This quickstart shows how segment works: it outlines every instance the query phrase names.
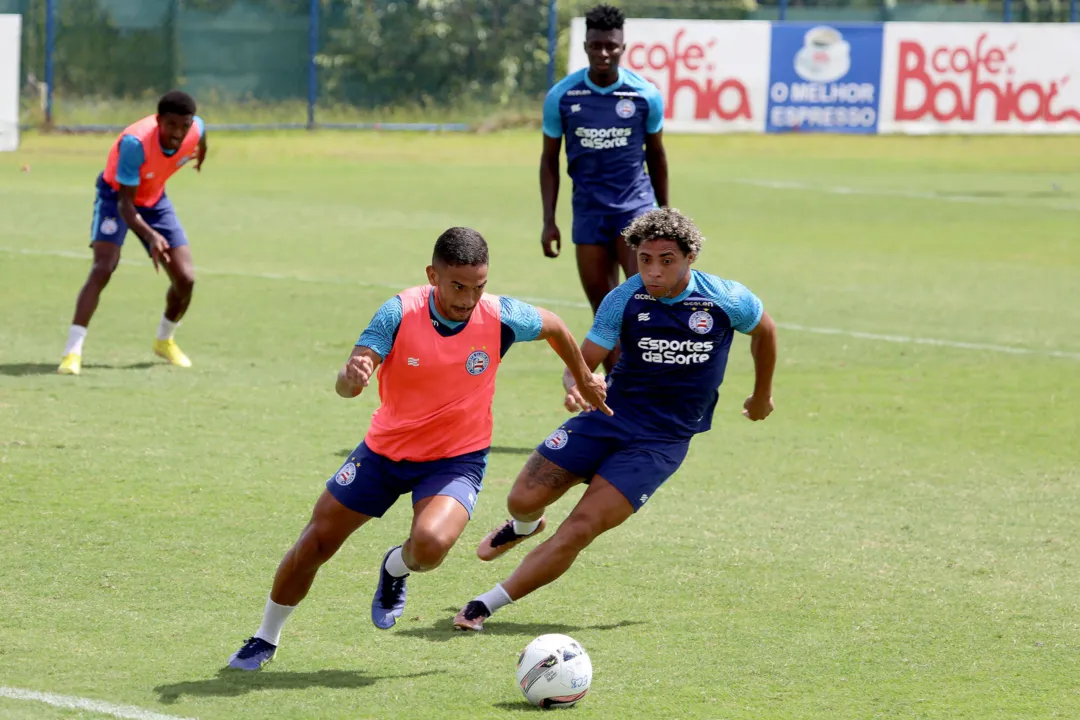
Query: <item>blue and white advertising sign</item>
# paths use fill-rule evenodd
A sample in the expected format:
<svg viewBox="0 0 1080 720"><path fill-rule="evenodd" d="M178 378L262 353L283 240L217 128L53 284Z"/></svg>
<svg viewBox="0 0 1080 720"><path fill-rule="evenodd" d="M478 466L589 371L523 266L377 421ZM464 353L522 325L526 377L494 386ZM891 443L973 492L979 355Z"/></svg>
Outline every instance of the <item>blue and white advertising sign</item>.
<svg viewBox="0 0 1080 720"><path fill-rule="evenodd" d="M872 134L877 131L879 111L883 40L882 25L789 23L773 23L772 28L770 74L766 124L767 132L819 132Z"/></svg>

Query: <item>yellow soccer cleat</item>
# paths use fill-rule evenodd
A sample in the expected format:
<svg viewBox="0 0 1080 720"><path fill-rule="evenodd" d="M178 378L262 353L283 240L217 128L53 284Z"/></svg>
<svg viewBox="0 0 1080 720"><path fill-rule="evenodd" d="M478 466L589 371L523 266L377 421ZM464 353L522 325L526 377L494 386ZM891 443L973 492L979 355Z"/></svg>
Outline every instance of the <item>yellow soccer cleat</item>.
<svg viewBox="0 0 1080 720"><path fill-rule="evenodd" d="M181 367L191 367L192 364L190 360L180 349L174 340L170 339L168 340L155 340L153 346L153 350L155 354L163 358L171 364Z"/></svg>
<svg viewBox="0 0 1080 720"><path fill-rule="evenodd" d="M81 354L72 352L64 356L57 370L58 374L65 375L79 375L81 372Z"/></svg>

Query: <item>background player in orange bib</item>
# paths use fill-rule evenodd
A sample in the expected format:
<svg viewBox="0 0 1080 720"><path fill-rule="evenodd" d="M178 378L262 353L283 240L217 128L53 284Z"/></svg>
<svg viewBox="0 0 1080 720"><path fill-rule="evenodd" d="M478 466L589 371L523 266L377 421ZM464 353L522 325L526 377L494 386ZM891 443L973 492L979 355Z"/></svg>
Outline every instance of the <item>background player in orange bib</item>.
<svg viewBox="0 0 1080 720"><path fill-rule="evenodd" d="M97 179L97 193L91 230L93 262L88 278L78 295L75 312L58 373L73 375L81 373L83 344L100 296L117 266L128 228L135 233L152 259L155 269L164 268L171 282L153 351L174 365L189 367L191 362L175 343L173 335L191 300L194 282L194 271L188 240L165 190L166 181L193 159L195 170L201 170L207 150L204 122L196 114L196 102L184 92L171 91L159 100L157 114L146 117L126 128L113 144L104 170Z"/></svg>
<svg viewBox="0 0 1080 720"><path fill-rule="evenodd" d="M488 248L482 236L473 229L454 227L439 236L427 274L430 284L405 290L383 304L359 340L337 380L336 392L346 399L360 395L378 369L380 403L364 440L330 479L298 541L280 562L259 630L229 659L231 668L256 671L275 655L283 624L308 591L320 566L330 559L353 532L374 517L381 517L403 493L412 493L413 521L408 540L385 554L371 607L373 624L382 629L391 628L404 611L407 575L437 568L467 525L480 490L492 437L492 407L496 372L507 350L516 341L548 340L577 382L585 402L607 412L605 379L590 372L569 330L557 315L510 298L484 295L488 271Z"/></svg>

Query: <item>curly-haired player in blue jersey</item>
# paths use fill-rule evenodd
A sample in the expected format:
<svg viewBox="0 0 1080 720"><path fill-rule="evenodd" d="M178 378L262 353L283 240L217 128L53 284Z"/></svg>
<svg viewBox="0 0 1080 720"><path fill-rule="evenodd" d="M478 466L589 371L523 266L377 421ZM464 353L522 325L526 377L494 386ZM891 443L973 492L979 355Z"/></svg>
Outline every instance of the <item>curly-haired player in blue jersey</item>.
<svg viewBox="0 0 1080 720"><path fill-rule="evenodd" d="M543 210L542 248L546 257L557 258L561 250L561 234L555 219L560 180L560 155L563 135L566 139L567 171L573 182L573 240L581 283L595 314L605 296L619 284L620 265L628 278L637 273L637 260L621 236L621 230L637 217L658 205L668 206L668 168L662 137L664 109L660 90L639 75L618 65L625 49L623 29L625 17L618 8L602 3L586 13L586 37L584 45L590 67L571 73L548 92L543 111L543 151L540 167L540 186Z"/></svg>
<svg viewBox="0 0 1080 720"><path fill-rule="evenodd" d="M777 354L776 326L759 299L742 284L690 269L700 252L703 239L692 222L676 210L663 207L638 218L625 231L626 242L636 253L641 271L605 297L581 350L588 367L594 370L618 341L623 349L609 377L607 400L613 416L592 412L571 380L564 380L568 410L584 410L550 435L532 454L507 497L511 519L488 535L477 548L480 559L491 560L545 528L544 510L573 486L584 482L590 485L552 537L529 553L508 579L468 603L453 621L459 629L482 630L484 621L500 608L559 578L598 535L622 524L641 507L682 464L693 436L710 429L735 331L748 334L755 367L754 391L743 403L743 415L753 421L766 419L773 410L772 383Z"/></svg>

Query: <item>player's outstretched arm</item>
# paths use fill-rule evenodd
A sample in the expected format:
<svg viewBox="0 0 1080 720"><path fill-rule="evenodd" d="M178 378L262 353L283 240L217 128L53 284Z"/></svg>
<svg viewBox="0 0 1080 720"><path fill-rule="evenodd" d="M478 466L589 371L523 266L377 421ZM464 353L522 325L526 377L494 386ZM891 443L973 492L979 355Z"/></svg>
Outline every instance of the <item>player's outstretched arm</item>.
<svg viewBox="0 0 1080 720"><path fill-rule="evenodd" d="M769 416L774 408L772 397L772 385L777 356L777 339L776 326L772 318L765 311L762 315L757 325L749 334L751 338L751 351L755 367L755 385L753 393L744 403L743 415L753 421L763 420Z"/></svg>
<svg viewBox="0 0 1080 720"><path fill-rule="evenodd" d="M595 409L582 397L575 378L566 370L563 377L563 383L566 394L564 405L569 412L589 411ZM596 369L610 353L611 351L587 338L581 346L581 352L587 366L596 378L603 379L603 374L595 374Z"/></svg>
<svg viewBox="0 0 1080 720"><path fill-rule="evenodd" d="M131 230L147 244L155 270L159 271L160 263L170 263L168 243L163 236L152 228L141 216L136 210L135 201L137 186L120 185L118 195L118 209L122 218Z"/></svg>
<svg viewBox="0 0 1080 720"><path fill-rule="evenodd" d="M537 339L542 339L547 341L563 361L567 368L566 372L570 374L575 382L582 401L592 408L597 408L609 415L613 414L606 404L606 383L604 377L592 373L601 360L596 360L590 366L570 331L560 317L542 308L537 308L542 320L542 329Z"/></svg>
<svg viewBox="0 0 1080 720"><path fill-rule="evenodd" d="M369 385L371 377L382 361L382 357L368 347L358 345L354 347L349 359L338 374L335 388L337 393L344 398L353 398L361 394L364 389Z"/></svg>
<svg viewBox="0 0 1080 720"><path fill-rule="evenodd" d="M560 169L561 137L551 137L545 134L543 138L543 149L540 166L540 184L543 213L542 243L544 255L551 258L559 257L561 249L561 235L556 222L556 211L560 180Z"/></svg>
<svg viewBox="0 0 1080 720"><path fill-rule="evenodd" d="M204 127L198 146L195 170L200 173L207 154L207 140L206 138L207 134Z"/></svg>
<svg viewBox="0 0 1080 720"><path fill-rule="evenodd" d="M661 132L646 135L646 166L658 205L662 207L669 207L668 163Z"/></svg>

